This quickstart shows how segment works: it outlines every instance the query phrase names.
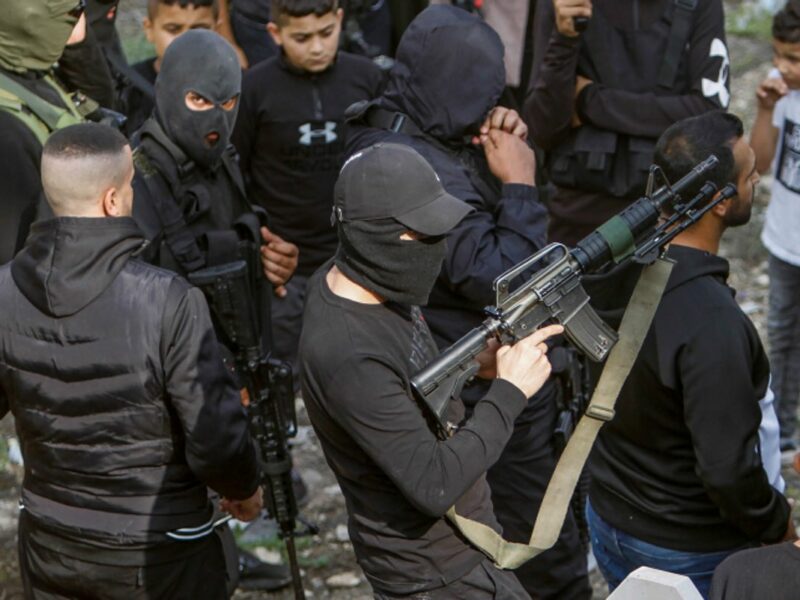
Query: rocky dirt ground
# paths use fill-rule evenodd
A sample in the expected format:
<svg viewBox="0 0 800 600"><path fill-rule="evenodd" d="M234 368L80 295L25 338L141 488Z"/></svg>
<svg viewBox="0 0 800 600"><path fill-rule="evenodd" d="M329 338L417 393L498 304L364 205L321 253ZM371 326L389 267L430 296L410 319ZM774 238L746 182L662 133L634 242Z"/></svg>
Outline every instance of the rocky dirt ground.
<svg viewBox="0 0 800 600"><path fill-rule="evenodd" d="M310 489L310 500L301 512L320 526L320 534L298 540L305 585L309 597L342 600L371 599L369 587L354 560L351 546L347 538L345 508L339 489L322 456L319 444L301 409L302 428L296 444L295 459ZM756 323L764 337L767 293L766 255L758 239L768 196L769 184L765 177L758 196L752 222L748 226L729 232L723 248L724 255L731 260L732 283L737 289L740 304ZM21 599L15 548L15 536L20 470L9 461L5 445L0 439L0 600ZM753 90L769 68L770 50L767 43L747 37L731 36L729 40L733 74L732 85L733 99L731 109L742 117L746 123L752 123L754 115ZM279 542L267 533L260 534L251 530L244 534L244 541L261 556L270 561L282 560ZM137 1L123 17L122 25L125 30L133 31L141 16L141 1ZM292 595L288 592L273 594L237 592L237 600L254 600L259 598L290 599ZM789 494L800 499L800 478L788 470L784 473L789 483ZM605 598L607 593L600 577L594 573L595 598ZM13 436L13 423L7 418L0 422L0 436ZM140 53L140 44L134 40L132 47Z"/></svg>

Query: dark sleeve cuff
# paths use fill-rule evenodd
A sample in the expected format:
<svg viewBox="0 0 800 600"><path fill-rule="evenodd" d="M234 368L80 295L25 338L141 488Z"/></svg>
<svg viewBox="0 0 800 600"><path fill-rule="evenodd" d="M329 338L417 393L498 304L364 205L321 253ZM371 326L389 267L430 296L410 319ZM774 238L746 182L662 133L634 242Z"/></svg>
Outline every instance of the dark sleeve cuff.
<svg viewBox="0 0 800 600"><path fill-rule="evenodd" d="M532 201L538 198L538 192L535 186L527 185L529 184L510 183L502 185L501 196L504 200L509 199L513 200L518 199L526 201Z"/></svg>
<svg viewBox="0 0 800 600"><path fill-rule="evenodd" d="M577 113L582 123L588 123L590 120L587 115L587 108L592 105L593 99L596 98L596 94L603 88L602 84L596 83L591 83L582 89L579 95L577 96L575 105Z"/></svg>
<svg viewBox="0 0 800 600"><path fill-rule="evenodd" d="M565 54L577 52L580 47L581 41L581 35L573 37L562 35L555 26L550 38L550 46L562 49Z"/></svg>
<svg viewBox="0 0 800 600"><path fill-rule="evenodd" d="M516 386L507 380L500 378L495 378L483 399L483 400L490 401L502 412L509 416L512 421L520 414L527 404L527 399L522 391Z"/></svg>

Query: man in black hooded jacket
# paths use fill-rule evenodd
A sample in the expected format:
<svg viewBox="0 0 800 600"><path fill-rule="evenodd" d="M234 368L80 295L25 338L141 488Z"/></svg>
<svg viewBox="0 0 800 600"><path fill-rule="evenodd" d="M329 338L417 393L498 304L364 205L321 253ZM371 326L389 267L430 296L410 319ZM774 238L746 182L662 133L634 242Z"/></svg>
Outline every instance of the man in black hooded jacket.
<svg viewBox="0 0 800 600"><path fill-rule="evenodd" d="M535 162L532 152L517 134L526 134L515 112L494 108L505 86L502 43L496 33L477 16L450 6L432 6L421 13L411 24L401 40L385 92L376 100L349 108L353 117L348 155L382 140L412 146L433 166L447 192L475 208L447 236L447 253L439 279L423 312L439 347L446 347L483 320L483 308L494 303L492 283L497 276L543 247L547 217L534 186ZM507 539L527 542L547 483L556 463L551 440L556 418L555 386L550 382L535 396L515 422L515 430L499 461L487 472L495 511ZM537 597L590 598L586 564L573 518L569 515L557 545L515 571L526 590ZM483 385L473 384L461 397L472 404L486 393Z"/></svg>
<svg viewBox="0 0 800 600"><path fill-rule="evenodd" d="M203 295L176 275L150 267L136 258L146 241L131 218L133 168L130 149L123 135L105 126L81 124L56 132L43 148L42 175L44 191L56 218L35 223L25 248L0 271L0 416L13 412L25 462L19 529L20 569L27 598L104 596L120 598L227 597L223 552L215 534L206 485L226 496L229 510L238 518L251 519L259 514L261 503L256 455L234 383L223 367Z"/></svg>
<svg viewBox="0 0 800 600"><path fill-rule="evenodd" d="M662 135L656 148L656 161L673 182L709 154L717 155L721 163L708 178L720 187L733 182L739 194L716 205L695 224L673 239L666 256L677 261L638 357L617 400L615 417L601 429L591 456L590 506L587 510L594 552L601 571L612 589L637 567L647 566L687 575L706 598L714 569L729 554L752 545L796 538L788 504L782 494L771 486L763 465L758 431L763 416L758 401L766 396L770 367L756 329L735 301L734 292L727 284L729 262L716 255L725 229L748 223L757 176L754 153L743 137L742 121L730 114L717 111L677 122ZM609 322L618 321L639 269L633 265L600 280L589 291Z"/></svg>

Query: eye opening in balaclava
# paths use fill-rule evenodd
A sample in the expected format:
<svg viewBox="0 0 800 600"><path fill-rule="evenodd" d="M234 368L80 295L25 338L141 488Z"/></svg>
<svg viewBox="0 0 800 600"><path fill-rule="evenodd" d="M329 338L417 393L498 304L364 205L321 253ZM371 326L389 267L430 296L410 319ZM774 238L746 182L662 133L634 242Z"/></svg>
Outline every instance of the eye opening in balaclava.
<svg viewBox="0 0 800 600"><path fill-rule="evenodd" d="M238 100L229 111L222 106L241 94L241 69L235 52L228 42L214 32L202 30L192 30L181 35L166 49L156 83L156 117L167 135L195 162L207 168L216 169L229 143L238 111ZM214 105L205 110L196 111L187 106L186 96L193 93ZM217 140L209 144L209 136Z"/></svg>

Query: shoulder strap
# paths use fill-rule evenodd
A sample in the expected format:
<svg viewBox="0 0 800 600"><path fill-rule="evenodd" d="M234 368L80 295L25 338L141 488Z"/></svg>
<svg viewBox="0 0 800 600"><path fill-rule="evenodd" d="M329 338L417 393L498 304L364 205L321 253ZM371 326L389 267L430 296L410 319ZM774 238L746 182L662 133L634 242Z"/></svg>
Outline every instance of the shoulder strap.
<svg viewBox="0 0 800 600"><path fill-rule="evenodd" d="M612 349L590 403L563 451L549 483L534 525L529 544L509 542L487 525L458 515L452 506L446 516L472 544L491 558L499 568L514 569L554 545L561 531L576 485L592 447L602 425L613 418L616 400L638 355L666 286L674 263L664 259L659 259L643 270L623 318L619 331L619 341Z"/></svg>
<svg viewBox="0 0 800 600"><path fill-rule="evenodd" d="M0 111L10 114L23 123L33 134L41 145L44 145L50 133L46 125L31 112L25 109L21 99L8 91L0 87Z"/></svg>
<svg viewBox="0 0 800 600"><path fill-rule="evenodd" d="M141 174L141 178L154 205L155 212L159 221L164 241L175 259L186 274L190 273L205 266L206 258L187 224L183 213L175 198L175 191L171 189L167 181L139 147L134 153L134 161ZM160 185L156 178L161 178L163 185Z"/></svg>
<svg viewBox="0 0 800 600"><path fill-rule="evenodd" d="M44 139L52 132L70 125L80 123L84 120L75 108L71 99L52 79L49 75L44 77L45 82L57 93L64 103L66 109L56 106L46 101L0 71L0 88L6 92L3 96L6 101L2 104L7 111L14 114L29 127L42 143L42 127L32 127L32 118L24 118L26 107L30 112L30 114L41 122L47 130ZM15 100L19 101L19 109Z"/></svg>
<svg viewBox="0 0 800 600"><path fill-rule="evenodd" d="M675 80L683 53L690 35L693 23L693 15L699 0L674 0L674 7L669 38L663 62L659 72L657 84L666 88L672 88Z"/></svg>
<svg viewBox="0 0 800 600"><path fill-rule="evenodd" d="M177 174L180 179L184 178L193 171L196 167L195 163L169 138L157 121L153 118L149 118L143 125L139 132L140 140L144 141L144 138L150 137L162 147L172 158L177 168Z"/></svg>

